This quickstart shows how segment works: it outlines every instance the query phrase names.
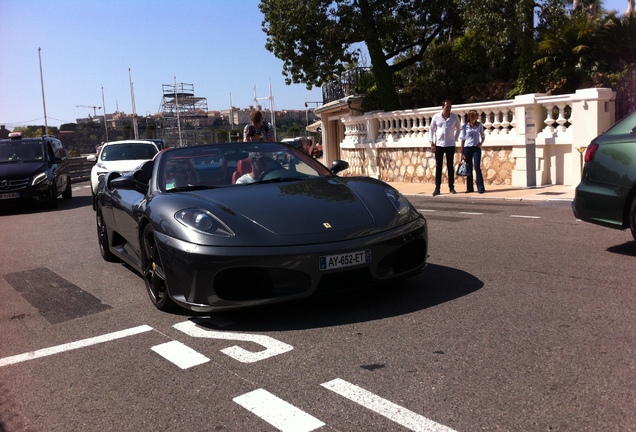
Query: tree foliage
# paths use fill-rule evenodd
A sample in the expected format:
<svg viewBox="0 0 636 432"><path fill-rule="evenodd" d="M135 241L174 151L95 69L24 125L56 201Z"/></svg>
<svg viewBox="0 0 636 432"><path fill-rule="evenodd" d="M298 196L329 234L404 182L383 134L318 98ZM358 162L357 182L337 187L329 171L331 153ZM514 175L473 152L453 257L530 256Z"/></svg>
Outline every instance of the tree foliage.
<svg viewBox="0 0 636 432"><path fill-rule="evenodd" d="M379 109L393 110L402 102L402 108L435 105L448 98L457 103L493 100L525 93L545 92L551 94L570 92L590 85L610 85L617 90L634 88L634 65L636 61L636 16L622 16L603 10L601 0L447 0L443 2L435 0L261 0L260 7L264 14L263 29L268 37L266 48L283 61L283 73L288 83L305 83L309 87L325 84L352 67L369 65L375 81L371 99L377 101ZM635 98L620 93L616 100Z"/></svg>
<svg viewBox="0 0 636 432"><path fill-rule="evenodd" d="M376 81L378 97L383 108L388 110L400 108L394 78L396 73L423 60L427 48L437 39L449 37L457 26L459 15L458 2L444 0L262 0L259 6L264 15L263 29L267 36L266 48L283 61L283 73L287 83L305 83L310 88L327 82L347 69L364 61L362 57L363 47L368 52L371 69Z"/></svg>

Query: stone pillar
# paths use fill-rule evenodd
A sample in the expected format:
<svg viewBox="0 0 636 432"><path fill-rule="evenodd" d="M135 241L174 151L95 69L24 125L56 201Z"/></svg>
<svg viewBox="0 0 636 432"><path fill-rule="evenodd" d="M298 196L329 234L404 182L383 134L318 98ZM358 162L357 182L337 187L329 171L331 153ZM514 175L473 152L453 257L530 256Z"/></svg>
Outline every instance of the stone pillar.
<svg viewBox="0 0 636 432"><path fill-rule="evenodd" d="M537 171L541 176L542 165L541 160L537 158L536 145L536 135L541 131L545 112L542 106L536 103L536 97L544 95L542 94L528 94L515 97L514 104L516 126L519 142L514 144L512 150L512 156L516 161L515 168L512 174L512 186L519 187L531 187L537 185ZM541 151L539 156L542 156Z"/></svg>
<svg viewBox="0 0 636 432"><path fill-rule="evenodd" d="M573 132L572 137L571 161L569 165L570 169L566 171L564 182L573 186L577 186L581 178L581 154L578 150L587 147L594 138L609 129L615 122L615 103L616 93L608 88L591 88L577 90L572 99L571 127Z"/></svg>

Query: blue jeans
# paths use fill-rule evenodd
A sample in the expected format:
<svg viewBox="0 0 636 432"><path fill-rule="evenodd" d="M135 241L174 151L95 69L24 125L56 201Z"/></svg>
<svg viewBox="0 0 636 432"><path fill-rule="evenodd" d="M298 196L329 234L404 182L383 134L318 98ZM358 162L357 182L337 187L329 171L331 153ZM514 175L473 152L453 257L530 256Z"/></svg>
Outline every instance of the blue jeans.
<svg viewBox="0 0 636 432"><path fill-rule="evenodd" d="M452 190L454 189L454 164L455 146L451 147L441 147L437 146L435 154L436 163L435 178L435 185L436 189L439 189L441 185L443 164L444 160L444 156L446 156L447 172L449 184L449 189Z"/></svg>
<svg viewBox="0 0 636 432"><path fill-rule="evenodd" d="M466 179L467 191L471 192L474 191L473 180L473 169L475 170L477 187L479 192L484 192L485 190L483 177L480 164L481 160L481 147L464 147L464 154L467 165L468 175Z"/></svg>

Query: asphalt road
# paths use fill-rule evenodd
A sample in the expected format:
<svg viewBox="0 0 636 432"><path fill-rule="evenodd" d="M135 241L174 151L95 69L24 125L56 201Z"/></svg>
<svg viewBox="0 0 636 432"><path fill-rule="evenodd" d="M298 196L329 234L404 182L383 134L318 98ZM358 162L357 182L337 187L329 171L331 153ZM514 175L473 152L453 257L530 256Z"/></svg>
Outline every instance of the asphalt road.
<svg viewBox="0 0 636 432"><path fill-rule="evenodd" d="M629 234L576 221L567 202L515 202L492 200L436 200L431 197L411 197L412 202L429 219L429 267L418 277L390 285L259 309L202 315L160 313L149 302L142 279L126 265L103 262L98 250L88 184L78 184L71 201L60 201L59 209L0 213L0 431L365 431L636 431L636 298L633 274L636 247Z"/></svg>

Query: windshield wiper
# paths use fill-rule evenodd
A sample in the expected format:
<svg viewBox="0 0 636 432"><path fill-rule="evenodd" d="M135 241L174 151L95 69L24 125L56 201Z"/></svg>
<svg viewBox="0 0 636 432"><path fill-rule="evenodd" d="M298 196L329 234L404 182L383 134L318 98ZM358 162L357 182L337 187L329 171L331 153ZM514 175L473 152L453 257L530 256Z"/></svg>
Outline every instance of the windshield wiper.
<svg viewBox="0 0 636 432"><path fill-rule="evenodd" d="M268 183L287 182L298 181L305 180L305 178L295 177L277 177L269 179L258 181L250 184L264 184Z"/></svg>
<svg viewBox="0 0 636 432"><path fill-rule="evenodd" d="M212 189L217 188L217 186L207 185L186 185L188 186L184 186L172 188L167 190L167 192L174 192L193 191L199 190Z"/></svg>

